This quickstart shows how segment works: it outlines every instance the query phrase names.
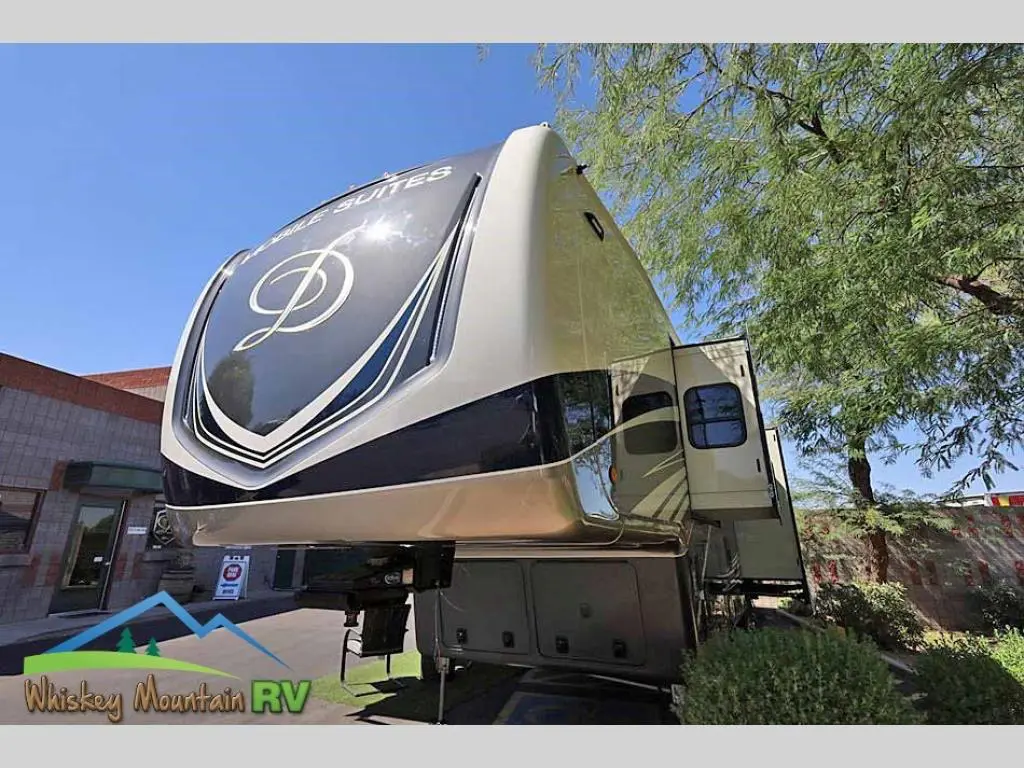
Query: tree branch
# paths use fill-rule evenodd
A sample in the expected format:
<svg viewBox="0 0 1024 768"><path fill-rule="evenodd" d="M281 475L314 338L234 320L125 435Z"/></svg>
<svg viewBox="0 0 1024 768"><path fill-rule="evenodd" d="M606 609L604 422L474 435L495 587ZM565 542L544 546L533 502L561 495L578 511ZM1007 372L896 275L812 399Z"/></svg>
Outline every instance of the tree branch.
<svg viewBox="0 0 1024 768"><path fill-rule="evenodd" d="M800 119L796 120L797 125L806 131L822 139L826 150L834 162L839 163L842 161L842 157L829 136L822 126L820 108L814 112L810 122Z"/></svg>
<svg viewBox="0 0 1024 768"><path fill-rule="evenodd" d="M938 282L961 292L979 301L994 315L1001 317L1021 317L1023 313L1019 300L1000 292L981 280L963 275L948 275L938 278Z"/></svg>

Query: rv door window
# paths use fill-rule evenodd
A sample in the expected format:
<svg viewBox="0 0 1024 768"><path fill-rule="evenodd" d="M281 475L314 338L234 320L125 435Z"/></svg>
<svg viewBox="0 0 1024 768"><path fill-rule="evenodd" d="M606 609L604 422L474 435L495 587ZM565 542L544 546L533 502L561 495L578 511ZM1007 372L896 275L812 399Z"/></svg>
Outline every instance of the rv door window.
<svg viewBox="0 0 1024 768"><path fill-rule="evenodd" d="M694 448L705 449L736 447L746 442L747 434L741 392L731 382L711 385L694 387L684 393L684 403L689 439Z"/></svg>
<svg viewBox="0 0 1024 768"><path fill-rule="evenodd" d="M631 454L637 455L669 453L675 450L678 445L676 425L672 417L640 424L625 428L624 439L626 451ZM671 396L665 392L652 392L631 396L625 400L622 407L622 420L624 424L645 414L662 409L670 409L674 406Z"/></svg>

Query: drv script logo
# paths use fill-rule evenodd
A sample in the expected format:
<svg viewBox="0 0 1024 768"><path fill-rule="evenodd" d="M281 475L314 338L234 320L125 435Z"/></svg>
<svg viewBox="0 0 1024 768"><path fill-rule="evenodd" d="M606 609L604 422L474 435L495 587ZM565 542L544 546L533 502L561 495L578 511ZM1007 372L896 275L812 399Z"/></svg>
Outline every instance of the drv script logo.
<svg viewBox="0 0 1024 768"><path fill-rule="evenodd" d="M244 686L237 690L229 686L217 690L204 681L192 691L171 693L157 688L155 672L182 672L239 680L237 676L224 671L163 655L154 637L139 652L129 622L156 607L163 606L198 638L202 639L217 630L224 630L260 652L285 670L291 671L285 662L250 635L220 613L202 625L168 593L160 592L77 634L41 654L24 658L25 698L28 711L44 713L103 713L111 723L122 723L125 712L125 698L122 691L99 692L84 679L72 688L54 683L48 676L75 670L149 669L146 679L135 684L131 697L131 707L138 712L193 713L229 713L238 712L298 714L302 712L311 689L311 680L251 680L248 706ZM97 650L102 638L118 629L122 630L112 650Z"/></svg>

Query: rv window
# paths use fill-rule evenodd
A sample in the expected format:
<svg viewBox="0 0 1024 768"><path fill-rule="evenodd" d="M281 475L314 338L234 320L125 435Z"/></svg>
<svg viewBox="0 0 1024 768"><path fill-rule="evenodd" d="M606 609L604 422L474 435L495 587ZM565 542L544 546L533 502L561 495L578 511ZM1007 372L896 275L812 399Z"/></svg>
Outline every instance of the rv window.
<svg viewBox="0 0 1024 768"><path fill-rule="evenodd" d="M708 449L732 447L742 445L747 439L746 426L743 414L742 395L737 387L731 382L691 388L684 394L684 404L690 442L697 449Z"/></svg>
<svg viewBox="0 0 1024 768"><path fill-rule="evenodd" d="M626 451L631 454L638 455L667 453L675 450L678 445L676 424L672 419L667 418L626 428L624 434L624 440ZM670 395L665 392L654 392L631 396L624 401L622 408L622 419L624 424L649 412L673 407L673 401Z"/></svg>

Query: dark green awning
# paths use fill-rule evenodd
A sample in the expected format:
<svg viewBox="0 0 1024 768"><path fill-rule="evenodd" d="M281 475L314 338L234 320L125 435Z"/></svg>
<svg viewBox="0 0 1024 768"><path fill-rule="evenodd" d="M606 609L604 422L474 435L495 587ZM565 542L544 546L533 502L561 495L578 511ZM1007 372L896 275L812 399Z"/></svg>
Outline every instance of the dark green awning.
<svg viewBox="0 0 1024 768"><path fill-rule="evenodd" d="M64 488L74 489L87 487L121 489L144 493L162 494L163 488L161 471L147 467L132 465L95 462L72 462L66 468L64 478Z"/></svg>

